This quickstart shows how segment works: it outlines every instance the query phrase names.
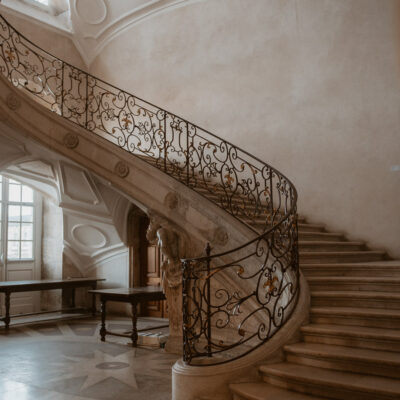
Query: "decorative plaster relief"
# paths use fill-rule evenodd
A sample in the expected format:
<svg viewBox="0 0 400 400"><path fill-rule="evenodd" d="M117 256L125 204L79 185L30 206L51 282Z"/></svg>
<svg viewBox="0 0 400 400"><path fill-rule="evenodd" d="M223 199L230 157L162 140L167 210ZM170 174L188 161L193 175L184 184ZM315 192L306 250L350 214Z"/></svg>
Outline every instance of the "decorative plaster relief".
<svg viewBox="0 0 400 400"><path fill-rule="evenodd" d="M224 246L228 243L229 237L227 231L222 227L218 227L214 230L212 243L216 244L217 245Z"/></svg>
<svg viewBox="0 0 400 400"><path fill-rule="evenodd" d="M32 160L34 161L29 161L21 163L17 166L17 168L23 171L46 178L55 179L55 175L54 170L52 164L42 160Z"/></svg>
<svg viewBox="0 0 400 400"><path fill-rule="evenodd" d="M82 20L91 25L96 25L102 23L106 19L107 15L107 7L104 0L76 0L75 5L76 13Z"/></svg>
<svg viewBox="0 0 400 400"><path fill-rule="evenodd" d="M115 165L114 171L119 177L124 178L128 176L129 172L129 168L124 162L120 161Z"/></svg>
<svg viewBox="0 0 400 400"><path fill-rule="evenodd" d="M21 106L21 102L19 98L17 97L12 93L8 94L6 99L6 103L9 108L14 111L16 110Z"/></svg>
<svg viewBox="0 0 400 400"><path fill-rule="evenodd" d="M90 225L78 224L73 227L71 231L72 238L78 245L91 248L92 249L99 249L104 247L107 243L107 239L105 235L97 228Z"/></svg>
<svg viewBox="0 0 400 400"><path fill-rule="evenodd" d="M69 197L73 200L85 203L90 204L96 205L100 203L100 199L97 193L95 186L87 172L75 166L61 162L60 163L61 172L62 180L62 185L61 189L63 194L67 195Z"/></svg>
<svg viewBox="0 0 400 400"><path fill-rule="evenodd" d="M63 139L63 143L67 148L72 149L76 148L79 144L79 140L78 136L70 133L69 133L65 135Z"/></svg>
<svg viewBox="0 0 400 400"><path fill-rule="evenodd" d="M179 206L180 201L179 197L176 193L172 192L168 192L164 199L164 204L171 210L177 209Z"/></svg>

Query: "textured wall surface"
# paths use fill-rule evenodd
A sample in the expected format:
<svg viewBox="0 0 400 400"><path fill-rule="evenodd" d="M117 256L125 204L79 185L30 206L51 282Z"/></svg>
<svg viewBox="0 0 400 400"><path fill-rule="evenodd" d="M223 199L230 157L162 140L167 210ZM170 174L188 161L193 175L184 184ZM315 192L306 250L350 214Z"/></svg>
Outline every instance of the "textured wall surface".
<svg viewBox="0 0 400 400"><path fill-rule="evenodd" d="M43 196L42 221L42 252L41 275L41 279L61 279L63 272L63 220L62 209L55 204L52 199L48 198L47 196ZM49 290L41 292L41 309L52 310L61 308L61 290Z"/></svg>
<svg viewBox="0 0 400 400"><path fill-rule="evenodd" d="M275 166L293 180L299 191L299 211L311 221L326 223L332 229L343 231L351 238L364 240L373 247L387 249L392 256L400 256L400 214L399 210L400 174L392 167L400 164L400 1L393 0L203 0L154 16L134 25L111 42L91 66L93 73L139 96L166 108L229 140Z"/></svg>

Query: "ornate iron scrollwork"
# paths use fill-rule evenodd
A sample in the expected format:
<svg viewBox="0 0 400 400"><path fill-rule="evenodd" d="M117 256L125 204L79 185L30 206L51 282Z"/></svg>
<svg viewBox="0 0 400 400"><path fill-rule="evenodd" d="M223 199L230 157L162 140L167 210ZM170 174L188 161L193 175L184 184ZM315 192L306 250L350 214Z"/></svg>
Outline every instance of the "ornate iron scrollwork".
<svg viewBox="0 0 400 400"><path fill-rule="evenodd" d="M258 234L255 239L227 252L201 258L183 260L184 359L188 363L215 364L235 359L255 349L274 335L289 317L296 301L299 287L298 277L297 218L296 209L297 193L293 184L279 171L229 142L173 114L101 80L51 55L31 42L12 27L0 15L0 73L14 85L52 111L151 164L215 203ZM115 172L122 177L129 173L127 166L118 163Z"/></svg>

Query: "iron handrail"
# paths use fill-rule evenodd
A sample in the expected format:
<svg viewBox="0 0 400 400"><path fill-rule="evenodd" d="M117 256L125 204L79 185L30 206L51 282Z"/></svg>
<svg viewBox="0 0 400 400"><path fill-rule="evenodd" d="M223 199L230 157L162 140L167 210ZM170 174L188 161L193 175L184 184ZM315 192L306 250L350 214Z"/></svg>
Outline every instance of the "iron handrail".
<svg viewBox="0 0 400 400"><path fill-rule="evenodd" d="M187 258L182 260L183 277L184 359L187 363L215 364L232 360L247 354L261 345L276 333L289 317L298 294L297 203L297 192L291 181L276 169L244 150L181 117L120 89L75 67L43 50L17 31L0 14L0 72L15 86L23 89L37 101L62 117L98 135L156 167L207 198L257 233L257 237L233 249L212 255L210 246L205 257ZM221 286L221 279L231 281L231 291ZM210 360L211 355L228 354L228 358ZM239 338L234 340L230 337L233 329ZM247 313L241 320L240 313ZM247 289L246 295L240 293Z"/></svg>

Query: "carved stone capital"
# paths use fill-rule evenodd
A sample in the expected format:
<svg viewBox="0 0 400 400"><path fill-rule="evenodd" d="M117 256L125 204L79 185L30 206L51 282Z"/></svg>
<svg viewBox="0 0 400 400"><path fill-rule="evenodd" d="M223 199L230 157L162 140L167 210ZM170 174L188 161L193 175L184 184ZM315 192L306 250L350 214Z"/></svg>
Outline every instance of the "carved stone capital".
<svg viewBox="0 0 400 400"><path fill-rule="evenodd" d="M21 101L20 100L15 94L11 93L9 94L8 94L6 99L6 103L9 108L14 111L18 109L21 105Z"/></svg>
<svg viewBox="0 0 400 400"><path fill-rule="evenodd" d="M121 161L119 161L115 166L114 170L115 174L122 178L123 178L127 177L130 171L128 165Z"/></svg>
<svg viewBox="0 0 400 400"><path fill-rule="evenodd" d="M69 133L68 133L64 136L63 141L64 146L65 146L70 149L75 149L79 144L79 139L77 135Z"/></svg>

